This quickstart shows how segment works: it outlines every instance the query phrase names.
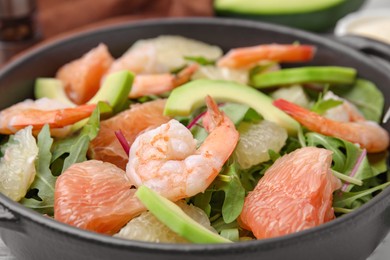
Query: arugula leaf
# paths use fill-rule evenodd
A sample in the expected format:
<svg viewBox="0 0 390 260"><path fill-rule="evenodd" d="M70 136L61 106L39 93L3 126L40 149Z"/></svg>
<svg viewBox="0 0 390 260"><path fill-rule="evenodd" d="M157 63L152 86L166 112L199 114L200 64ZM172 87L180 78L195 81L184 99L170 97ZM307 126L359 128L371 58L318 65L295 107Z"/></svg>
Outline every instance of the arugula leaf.
<svg viewBox="0 0 390 260"><path fill-rule="evenodd" d="M213 60L211 60L201 56L184 56L184 59L189 61L193 61L199 64L204 66L209 65L215 65L216 62Z"/></svg>
<svg viewBox="0 0 390 260"><path fill-rule="evenodd" d="M388 151L386 151L379 153L375 153L367 154L367 157L372 169L374 177L375 176L376 176L387 171L387 165Z"/></svg>
<svg viewBox="0 0 390 260"><path fill-rule="evenodd" d="M225 192L225 198L222 207L222 217L226 223L230 223L237 219L241 212L244 204L245 194L245 190L241 184L238 171L237 173L237 167L235 162L227 167L227 170L223 173L230 177L230 181L226 182L221 182L222 184L219 189Z"/></svg>
<svg viewBox="0 0 390 260"><path fill-rule="evenodd" d="M80 162L87 160L86 156L90 140L88 135L81 135L80 137L74 145L70 146L69 155L64 161L62 172L69 168L72 164Z"/></svg>
<svg viewBox="0 0 390 260"><path fill-rule="evenodd" d="M52 149L53 153L51 163L56 165L57 169L62 160L64 160L63 163L62 172L69 167L72 163L80 162L86 160L86 155L90 141L94 139L97 135L99 130L100 124L99 125L100 119L99 107L97 106L96 108L88 120L88 121L77 135L71 137L66 139L62 139L55 142Z"/></svg>
<svg viewBox="0 0 390 260"><path fill-rule="evenodd" d="M332 92L346 99L350 102L354 104L363 114L366 119L374 121L379 123L381 118L384 105L384 97L381 91L377 88L375 84L367 80L361 79L357 79L355 85L351 86L342 86L332 87Z"/></svg>
<svg viewBox="0 0 390 260"><path fill-rule="evenodd" d="M233 123L237 126L243 121L250 122L259 122L262 118L256 111L247 106L242 104L231 103L227 103L219 107L221 111L222 111L231 119ZM195 125L190 129L193 135L196 140L201 143L208 135L207 131L201 126ZM191 121L193 120L187 120L181 116L180 121ZM201 109L198 113L202 113Z"/></svg>
<svg viewBox="0 0 390 260"><path fill-rule="evenodd" d="M42 129L39 134L37 143L39 150L38 157L36 163L36 169L37 171L36 176L28 192L24 198L19 202L22 204L43 214L53 215L54 211L54 190L56 179L56 177L52 175L50 168L51 154L50 150L54 139L51 138L49 126L45 125Z"/></svg>
<svg viewBox="0 0 390 260"><path fill-rule="evenodd" d="M312 132L306 133L307 142L309 146L323 147L333 152L333 164L332 168L336 171L344 174L349 176L350 175L363 151L352 143L338 138L324 136L320 134ZM373 172L366 155L358 167L356 172L353 177L359 180L363 180L368 179L375 176ZM350 184L343 190L350 191L355 185Z"/></svg>
<svg viewBox="0 0 390 260"><path fill-rule="evenodd" d="M317 113L321 115L325 113L326 111L330 109L338 106L342 104L344 102L340 100L329 99L325 100L321 99L315 103L311 109L312 111Z"/></svg>
<svg viewBox="0 0 390 260"><path fill-rule="evenodd" d="M372 197L367 197L365 196L369 196L375 192L378 191L385 189L386 187L390 186L390 182L386 182L386 183L376 186L372 188L357 192L349 192L337 193L334 195L333 202L333 206L339 208L341 208L354 209L359 207L369 200ZM360 201L358 200L364 200L362 201L358 202Z"/></svg>
<svg viewBox="0 0 390 260"><path fill-rule="evenodd" d="M197 207L202 209L207 215L209 217L210 217L211 211L211 207L210 203L213 192L209 190L206 190L204 193L200 193L193 197L193 205Z"/></svg>

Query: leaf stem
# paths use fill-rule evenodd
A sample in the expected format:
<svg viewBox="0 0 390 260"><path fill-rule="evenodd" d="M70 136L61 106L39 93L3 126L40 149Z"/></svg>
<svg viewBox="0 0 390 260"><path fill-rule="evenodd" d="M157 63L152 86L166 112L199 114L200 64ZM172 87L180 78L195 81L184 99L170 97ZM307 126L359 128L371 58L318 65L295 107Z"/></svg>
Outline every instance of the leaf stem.
<svg viewBox="0 0 390 260"><path fill-rule="evenodd" d="M232 178L231 176L222 174L219 174L218 177L218 179L224 182L230 182Z"/></svg>
<svg viewBox="0 0 390 260"><path fill-rule="evenodd" d="M332 174L341 180L348 183L356 185L361 186L363 185L363 181L360 180L353 177L349 176L346 175L336 171L332 169Z"/></svg>
<svg viewBox="0 0 390 260"><path fill-rule="evenodd" d="M335 213L341 213L345 214L349 213L353 211L353 209L342 208L338 207L335 207L333 208Z"/></svg>

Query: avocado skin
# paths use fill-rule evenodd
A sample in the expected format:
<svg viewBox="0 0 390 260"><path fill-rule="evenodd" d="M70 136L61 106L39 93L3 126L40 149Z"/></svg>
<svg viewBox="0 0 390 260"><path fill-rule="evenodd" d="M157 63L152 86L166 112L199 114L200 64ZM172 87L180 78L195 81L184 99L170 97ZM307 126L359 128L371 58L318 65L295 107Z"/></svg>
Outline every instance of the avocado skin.
<svg viewBox="0 0 390 260"><path fill-rule="evenodd" d="M364 4L365 0L346 0L341 3L323 10L315 11L306 13L286 14L281 14L267 15L261 14L257 15L241 13L231 10L223 10L218 8L218 6L214 6L215 15L222 17L226 17L246 19L266 22L278 24L315 32L325 32L334 27L339 19L350 13L359 9Z"/></svg>

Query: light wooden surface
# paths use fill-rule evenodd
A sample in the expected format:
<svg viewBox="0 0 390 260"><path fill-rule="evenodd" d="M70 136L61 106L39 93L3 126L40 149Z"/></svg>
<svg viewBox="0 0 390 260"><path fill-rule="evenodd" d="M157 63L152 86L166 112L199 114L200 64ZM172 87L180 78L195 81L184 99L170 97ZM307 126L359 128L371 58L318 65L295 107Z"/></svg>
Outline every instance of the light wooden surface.
<svg viewBox="0 0 390 260"><path fill-rule="evenodd" d="M390 233L385 239L378 247L377 249L373 254L373 255L366 260L386 260L390 259ZM362 8L369 9L385 8L384 7L390 8L390 0L369 0L368 3ZM0 239L0 260L17 260L10 253L8 249Z"/></svg>

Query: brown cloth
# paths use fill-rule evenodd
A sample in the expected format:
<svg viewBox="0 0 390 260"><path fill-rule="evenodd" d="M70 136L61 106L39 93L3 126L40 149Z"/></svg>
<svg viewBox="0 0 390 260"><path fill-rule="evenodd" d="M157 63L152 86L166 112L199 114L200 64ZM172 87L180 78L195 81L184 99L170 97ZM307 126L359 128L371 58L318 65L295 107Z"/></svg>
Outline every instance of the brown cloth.
<svg viewBox="0 0 390 260"><path fill-rule="evenodd" d="M43 39L47 39L65 32L72 32L76 30L82 30L104 25L150 18L173 17L196 16L213 16L212 5L212 0L65 0L36 0L38 8L37 13L37 23L42 33Z"/></svg>

